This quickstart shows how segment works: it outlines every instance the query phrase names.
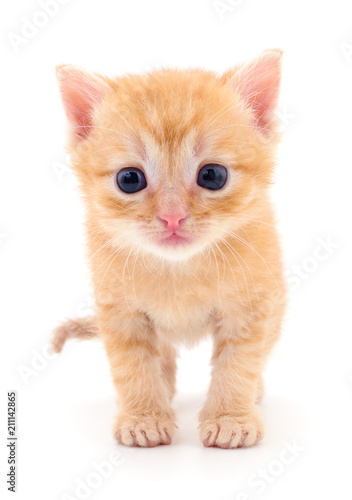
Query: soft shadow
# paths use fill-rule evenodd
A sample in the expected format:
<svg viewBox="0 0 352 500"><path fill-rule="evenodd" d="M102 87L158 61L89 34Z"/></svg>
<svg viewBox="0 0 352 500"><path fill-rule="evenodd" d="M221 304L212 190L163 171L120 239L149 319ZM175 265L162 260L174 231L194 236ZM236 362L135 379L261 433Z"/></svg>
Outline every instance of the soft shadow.
<svg viewBox="0 0 352 500"><path fill-rule="evenodd" d="M295 402L285 397L266 396L262 405L262 409L266 424L266 435L262 442L256 446L248 449L230 450L223 450L215 448L204 448L199 440L197 415L202 406L205 396L198 394L180 394L175 398L174 405L177 415L177 423L179 428L171 446L162 446L150 449L124 447L116 443L112 436L112 424L117 411L113 396L101 400L79 403L71 408L71 419L76 431L84 441L99 449L101 454L109 454L113 448L122 455L123 460L116 473L116 481L135 480L137 474L138 481L166 481L175 480L175 470L183 478L187 477L195 481L230 481L238 489L246 478L259 467L265 467L270 460L276 459L286 443L298 439L307 432L307 423Z"/></svg>

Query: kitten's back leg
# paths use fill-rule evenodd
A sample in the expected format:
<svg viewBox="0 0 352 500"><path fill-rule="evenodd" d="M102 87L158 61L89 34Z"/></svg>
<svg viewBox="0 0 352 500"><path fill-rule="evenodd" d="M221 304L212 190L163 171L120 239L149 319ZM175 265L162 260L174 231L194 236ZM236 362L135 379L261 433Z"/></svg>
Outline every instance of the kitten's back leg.
<svg viewBox="0 0 352 500"><path fill-rule="evenodd" d="M166 343L161 346L162 366L162 370L170 395L170 400L172 400L176 390L176 375L177 365L176 360L177 356L177 352L174 346L170 343Z"/></svg>

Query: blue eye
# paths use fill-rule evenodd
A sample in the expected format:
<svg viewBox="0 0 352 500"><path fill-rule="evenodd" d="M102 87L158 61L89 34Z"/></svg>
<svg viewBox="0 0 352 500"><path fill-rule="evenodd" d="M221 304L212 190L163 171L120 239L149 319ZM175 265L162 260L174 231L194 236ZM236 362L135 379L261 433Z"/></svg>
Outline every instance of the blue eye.
<svg viewBox="0 0 352 500"><path fill-rule="evenodd" d="M128 193L135 193L144 189L147 187L147 182L144 173L140 169L132 167L127 167L119 171L116 176L116 182L118 186L123 192Z"/></svg>
<svg viewBox="0 0 352 500"><path fill-rule="evenodd" d="M227 179L227 170L224 166L216 164L207 164L201 168L198 174L197 183L200 187L210 190L218 190L222 188L225 184Z"/></svg>

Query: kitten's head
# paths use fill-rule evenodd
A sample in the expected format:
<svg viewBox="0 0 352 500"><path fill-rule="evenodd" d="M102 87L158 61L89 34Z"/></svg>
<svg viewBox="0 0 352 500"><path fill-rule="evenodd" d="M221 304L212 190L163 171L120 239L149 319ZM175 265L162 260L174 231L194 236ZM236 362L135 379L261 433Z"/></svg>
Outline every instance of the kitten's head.
<svg viewBox="0 0 352 500"><path fill-rule="evenodd" d="M71 66L58 67L58 79L65 109L71 126L69 147L73 160L73 166L79 178L87 204L90 224L107 234L113 245L146 251L168 260L180 260L190 258L209 245L215 244L246 223L259 217L272 171L274 150L278 136L273 115L279 90L281 51L265 51L260 57L248 64L236 67L220 76L202 70L163 70L140 76L130 75L113 80L94 74L89 74Z"/></svg>

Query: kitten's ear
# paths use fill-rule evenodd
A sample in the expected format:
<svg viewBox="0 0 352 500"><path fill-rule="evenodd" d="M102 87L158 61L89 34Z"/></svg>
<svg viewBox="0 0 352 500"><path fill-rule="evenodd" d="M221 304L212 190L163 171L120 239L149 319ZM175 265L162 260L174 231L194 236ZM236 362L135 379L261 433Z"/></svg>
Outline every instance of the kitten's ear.
<svg viewBox="0 0 352 500"><path fill-rule="evenodd" d="M103 99L109 88L107 80L95 74L91 74L71 65L61 65L56 68L56 72L59 86L65 111L73 133L74 139L78 141L86 137L89 133L92 126L92 119L95 108Z"/></svg>
<svg viewBox="0 0 352 500"><path fill-rule="evenodd" d="M270 134L273 117L273 113L277 103L281 77L281 65L282 51L278 49L264 51L258 58L251 62L237 67L229 71L223 75L223 80L235 90L239 93L246 106L250 108L254 117L256 126L265 134Z"/></svg>

